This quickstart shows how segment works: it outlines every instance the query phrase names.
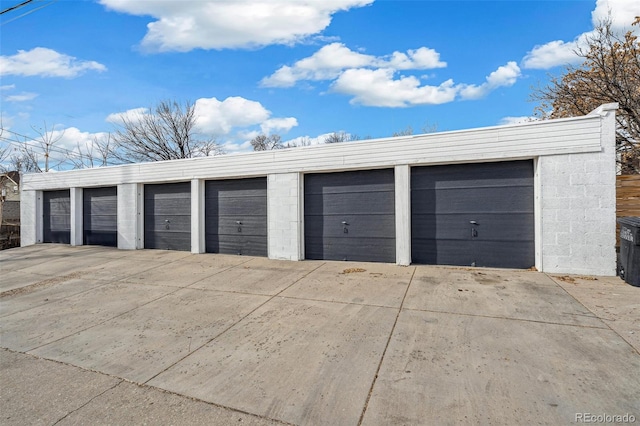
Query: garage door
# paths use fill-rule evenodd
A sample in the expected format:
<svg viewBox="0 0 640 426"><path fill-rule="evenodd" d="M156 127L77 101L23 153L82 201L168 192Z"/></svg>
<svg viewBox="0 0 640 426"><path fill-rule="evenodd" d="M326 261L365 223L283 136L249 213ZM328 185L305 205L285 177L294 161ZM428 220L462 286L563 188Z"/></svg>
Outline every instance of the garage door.
<svg viewBox="0 0 640 426"><path fill-rule="evenodd" d="M71 210L70 197L70 190L61 190L59 191L43 191L43 242L48 243L59 243L70 244L70 214Z"/></svg>
<svg viewBox="0 0 640 426"><path fill-rule="evenodd" d="M215 181L206 181L205 186L205 243L207 252L260 256L267 256L267 178L252 178L246 179Z"/></svg>
<svg viewBox="0 0 640 426"><path fill-rule="evenodd" d="M534 212L533 161L516 161L508 162L455 165L411 168L412 237L412 259L414 263L515 268L527 268L534 265Z"/></svg>
<svg viewBox="0 0 640 426"><path fill-rule="evenodd" d="M144 227L145 231L144 248L161 249L189 251L191 243L191 207L190 182L183 183L144 185Z"/></svg>
<svg viewBox="0 0 640 426"><path fill-rule="evenodd" d="M85 188L83 191L83 244L88 245L117 246L117 187L105 187L103 188Z"/></svg>
<svg viewBox="0 0 640 426"><path fill-rule="evenodd" d="M309 174L304 177L305 253L307 259L348 260L384 262L395 262L395 207L394 174L392 169L361 171L321 174Z"/></svg>

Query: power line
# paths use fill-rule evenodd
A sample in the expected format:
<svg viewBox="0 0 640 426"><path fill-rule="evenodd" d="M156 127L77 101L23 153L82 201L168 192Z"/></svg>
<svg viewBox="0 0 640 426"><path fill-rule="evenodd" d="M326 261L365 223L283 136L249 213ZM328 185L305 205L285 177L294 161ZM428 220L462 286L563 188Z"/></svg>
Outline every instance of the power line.
<svg viewBox="0 0 640 426"><path fill-rule="evenodd" d="M35 0L26 0L26 1L8 8L4 10L0 11L0 15L4 14L13 10L19 9L20 8L34 1Z"/></svg>
<svg viewBox="0 0 640 426"><path fill-rule="evenodd" d="M8 129L1 129L0 134L0 140L22 147L26 146L43 150L43 144L50 145L45 142L34 138ZM56 153L82 160L91 160L91 156L64 148L58 147L52 145L48 147L47 151ZM25 139L25 141L18 141L2 136L2 132L6 132ZM111 163L107 161L103 161L107 165L121 165L117 163ZM31 141L33 142L27 142L27 140Z"/></svg>
<svg viewBox="0 0 640 426"><path fill-rule="evenodd" d="M26 12L7 21L1 23L0 26L2 26L9 23L28 15L34 12L44 8L58 1L59 0L52 0L52 1L36 8L30 10ZM32 1L34 0L30 0L28 1ZM28 3L27 1L25 4Z"/></svg>

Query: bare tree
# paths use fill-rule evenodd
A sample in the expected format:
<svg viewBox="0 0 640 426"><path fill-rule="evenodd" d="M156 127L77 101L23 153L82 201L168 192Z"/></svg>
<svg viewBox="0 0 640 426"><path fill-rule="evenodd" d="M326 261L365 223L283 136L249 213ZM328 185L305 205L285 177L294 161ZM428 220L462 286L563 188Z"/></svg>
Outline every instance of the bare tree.
<svg viewBox="0 0 640 426"><path fill-rule="evenodd" d="M352 141L351 135L343 131L339 131L341 132L334 132L325 137L324 142L325 143L329 144L330 143L339 143Z"/></svg>
<svg viewBox="0 0 640 426"><path fill-rule="evenodd" d="M288 142L287 143L285 147L288 148L302 147L307 146L311 146L312 143L310 138L308 136L304 136L304 137L297 138L297 140Z"/></svg>
<svg viewBox="0 0 640 426"><path fill-rule="evenodd" d="M212 138L199 138L195 132L196 118L195 104L188 102L181 104L175 101L162 101L146 114L141 114L136 117L123 116L118 124L118 128L113 136L114 148L111 152L116 159L127 162L157 161L179 159L214 155L223 153L221 146Z"/></svg>
<svg viewBox="0 0 640 426"><path fill-rule="evenodd" d="M45 121L42 128L31 126L34 131L38 134L38 137L31 140L29 145L27 140L23 141L24 148L22 150L22 163L28 164L31 169L35 166L36 172L47 172L51 169L50 164L52 159L51 154L54 148L54 145L62 139L64 135L64 131L60 132L56 135L53 129L48 129L47 123ZM41 168L39 164L42 160L44 168ZM38 145L35 147L32 145Z"/></svg>
<svg viewBox="0 0 640 426"><path fill-rule="evenodd" d="M253 138L250 142L254 151L263 151L281 149L285 147L282 144L280 135L274 134L268 136L261 134Z"/></svg>
<svg viewBox="0 0 640 426"><path fill-rule="evenodd" d="M115 148L111 134L107 132L106 136L100 137L94 135L92 139L92 144L82 146L79 142L77 145L77 156L71 156L70 159L75 169L100 167L109 165L109 161L113 159L113 152Z"/></svg>
<svg viewBox="0 0 640 426"><path fill-rule="evenodd" d="M409 136L415 134L411 125L408 125L406 128L399 131L393 132L392 137Z"/></svg>
<svg viewBox="0 0 640 426"><path fill-rule="evenodd" d="M614 102L619 103L619 109L616 114L617 126L616 136L619 167L623 174L640 174L640 43L637 36L630 31L620 38L612 29L612 20L608 18L599 24L592 35L587 40L587 47L578 49L576 53L585 60L580 66L567 66L562 76L552 78L548 86L535 89L530 98L539 103L535 110L536 115L543 119L577 116L587 114L602 104ZM640 25L640 17L636 17L633 25Z"/></svg>
<svg viewBox="0 0 640 426"><path fill-rule="evenodd" d="M434 133L438 132L438 127L437 123L433 123L433 124L428 121L425 121L425 124L422 126L421 130L423 134Z"/></svg>

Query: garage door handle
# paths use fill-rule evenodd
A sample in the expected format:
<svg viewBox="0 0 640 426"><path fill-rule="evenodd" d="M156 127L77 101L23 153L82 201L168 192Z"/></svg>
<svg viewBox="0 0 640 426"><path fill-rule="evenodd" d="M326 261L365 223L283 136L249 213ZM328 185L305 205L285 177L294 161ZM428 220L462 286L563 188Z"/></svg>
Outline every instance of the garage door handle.
<svg viewBox="0 0 640 426"><path fill-rule="evenodd" d="M243 223L240 221L236 221L236 224L240 225Z"/></svg>
<svg viewBox="0 0 640 426"><path fill-rule="evenodd" d="M475 225L479 224L474 220L472 220L471 219L470 224Z"/></svg>
<svg viewBox="0 0 640 426"><path fill-rule="evenodd" d="M165 220L166 223L170 223L170 220L168 219Z"/></svg>
<svg viewBox="0 0 640 426"><path fill-rule="evenodd" d="M344 225L348 225L349 224L345 221L340 222Z"/></svg>

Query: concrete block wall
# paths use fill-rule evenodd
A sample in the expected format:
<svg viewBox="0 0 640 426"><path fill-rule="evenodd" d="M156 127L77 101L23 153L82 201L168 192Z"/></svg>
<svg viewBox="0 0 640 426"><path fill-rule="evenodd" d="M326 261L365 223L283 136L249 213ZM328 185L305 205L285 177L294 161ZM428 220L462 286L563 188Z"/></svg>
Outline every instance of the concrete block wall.
<svg viewBox="0 0 640 426"><path fill-rule="evenodd" d="M542 243L540 265L545 272L602 275L615 275L616 264L615 251L615 220L616 216L615 179L615 108L600 108L592 113L602 115L602 129L601 152L544 156L538 159L538 168L541 195L540 236Z"/></svg>
<svg viewBox="0 0 640 426"><path fill-rule="evenodd" d="M304 259L304 248L303 225L304 221L303 198L303 175L299 173L283 173L279 174L269 174L267 180L268 250L269 259L300 260Z"/></svg>
<svg viewBox="0 0 640 426"><path fill-rule="evenodd" d="M143 228L142 203L143 201L142 184L130 183L128 184L121 184L117 185L117 242L119 249L132 250L143 247Z"/></svg>
<svg viewBox="0 0 640 426"><path fill-rule="evenodd" d="M21 191L21 246L33 245L42 242L42 191Z"/></svg>

